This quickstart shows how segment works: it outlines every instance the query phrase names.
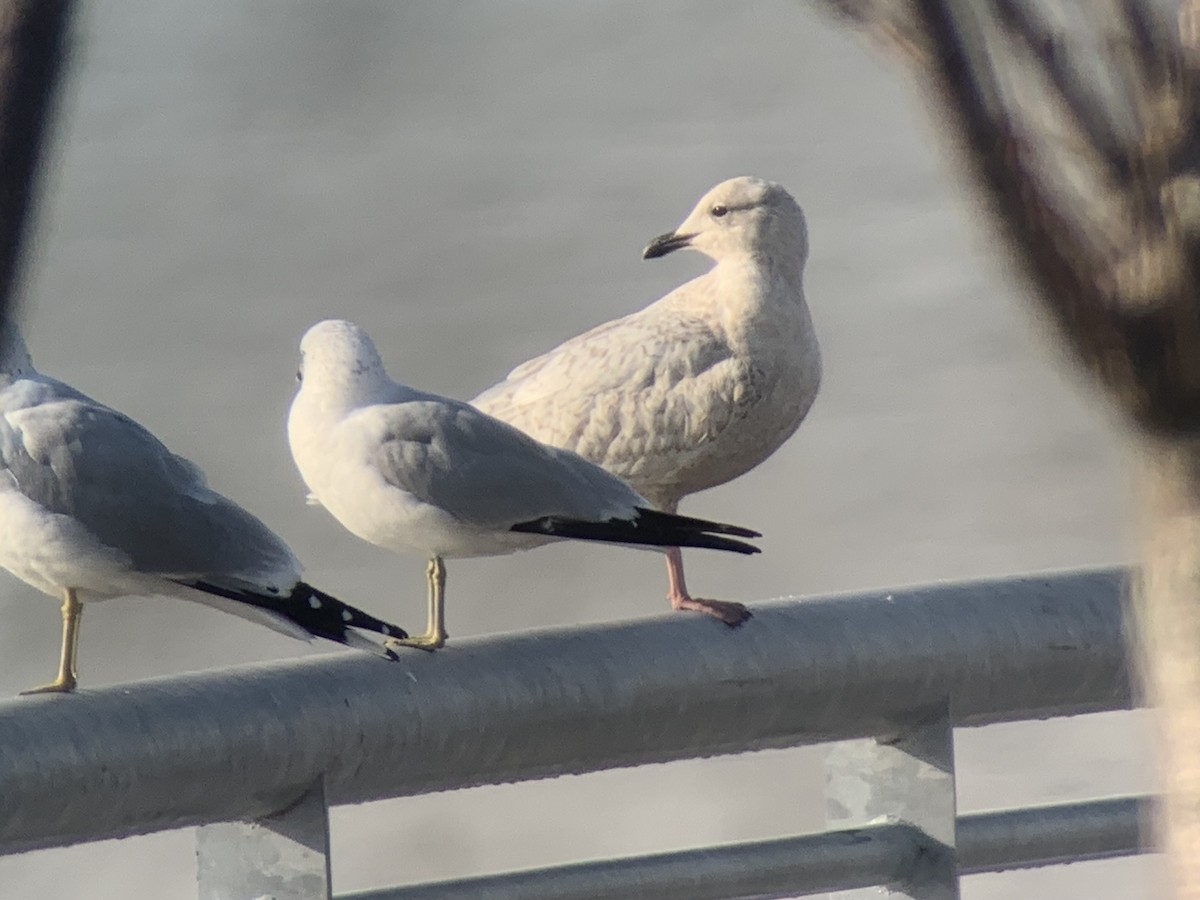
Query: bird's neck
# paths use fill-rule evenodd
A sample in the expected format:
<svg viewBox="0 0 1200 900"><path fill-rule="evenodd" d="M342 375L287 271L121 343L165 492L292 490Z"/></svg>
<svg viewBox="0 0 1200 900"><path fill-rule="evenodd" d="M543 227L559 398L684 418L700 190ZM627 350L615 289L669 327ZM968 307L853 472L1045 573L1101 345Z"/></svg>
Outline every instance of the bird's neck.
<svg viewBox="0 0 1200 900"><path fill-rule="evenodd" d="M792 287L797 296L802 297L803 279L804 266L806 261L804 257L792 254L756 254L757 263L764 272L777 281L781 281Z"/></svg>
<svg viewBox="0 0 1200 900"><path fill-rule="evenodd" d="M802 289L800 268L780 267L758 256L748 255L724 259L705 276L715 280L711 290L703 292L711 305L710 314L733 347L753 344L782 329L799 337L809 327L809 314Z"/></svg>
<svg viewBox="0 0 1200 900"><path fill-rule="evenodd" d="M356 409L378 402L380 392L377 385L364 383L360 381L319 381L306 379L295 399L295 406L307 416L324 421L339 420Z"/></svg>
<svg viewBox="0 0 1200 900"><path fill-rule="evenodd" d="M779 302L804 304L803 285L803 263L790 260L784 260L757 253L748 253L729 256L721 260L710 273L710 277L729 287L721 289L720 293L725 298L736 296L744 297L749 303Z"/></svg>
<svg viewBox="0 0 1200 900"><path fill-rule="evenodd" d="M318 380L306 377L301 389L294 398L289 411L287 427L292 456L308 488L320 499L328 487L329 468L328 464L329 454L328 449L338 427L359 405L352 393L335 384L323 384Z"/></svg>

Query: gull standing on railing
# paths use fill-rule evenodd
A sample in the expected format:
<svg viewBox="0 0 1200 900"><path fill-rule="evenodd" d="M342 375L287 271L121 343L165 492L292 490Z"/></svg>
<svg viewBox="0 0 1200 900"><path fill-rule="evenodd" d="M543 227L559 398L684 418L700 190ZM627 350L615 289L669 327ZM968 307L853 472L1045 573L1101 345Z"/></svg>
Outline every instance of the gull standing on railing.
<svg viewBox="0 0 1200 900"><path fill-rule="evenodd" d="M300 565L284 542L254 516L208 487L202 472L192 462L173 454L141 425L60 382L36 371L16 323L4 322L0 332L0 565L38 590L63 598L62 648L57 679L28 693L69 692L77 686L77 653L82 602L126 595L161 595L193 600L257 622L302 640L320 637L395 658L393 653L350 629L361 629L389 637L407 637L404 631L344 603L299 580Z"/></svg>
<svg viewBox="0 0 1200 900"><path fill-rule="evenodd" d="M473 405L550 445L569 449L622 478L661 510L674 513L683 496L728 482L763 462L795 432L815 399L821 378L820 352L801 284L808 249L806 225L801 208L782 186L754 177L737 177L713 187L677 229L652 240L642 255L653 259L688 246L712 258L716 266L639 312L599 326L514 369L505 380L474 398ZM673 608L698 610L737 626L751 614L742 603L693 598L687 590L679 548L668 549L669 599Z"/></svg>
<svg viewBox="0 0 1200 900"><path fill-rule="evenodd" d="M462 402L419 391L391 380L369 335L348 321L330 320L314 325L301 340L301 386L291 406L287 428L294 460L313 497L354 534L381 547L427 555L429 623L426 635L388 643L435 649L445 644L444 610L445 558L490 556L528 549L556 540L575 539L657 547L694 546L751 554L759 551L755 546L724 536L759 537L757 531L660 512L618 478L573 453L548 446Z"/></svg>

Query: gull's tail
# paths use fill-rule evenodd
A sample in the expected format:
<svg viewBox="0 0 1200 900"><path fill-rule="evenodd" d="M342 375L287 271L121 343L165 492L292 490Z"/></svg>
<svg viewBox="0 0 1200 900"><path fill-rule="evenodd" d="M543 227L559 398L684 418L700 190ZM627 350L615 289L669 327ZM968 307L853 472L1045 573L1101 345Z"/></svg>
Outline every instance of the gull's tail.
<svg viewBox="0 0 1200 900"><path fill-rule="evenodd" d="M752 544L721 535L733 535L750 538L761 536L758 532L732 525L672 514L639 507L635 516L630 519L612 519L605 521L589 521L556 516L549 516L511 526L512 531L603 542L668 547L694 547L722 550L744 554L760 553L760 549Z"/></svg>
<svg viewBox="0 0 1200 900"><path fill-rule="evenodd" d="M212 603L224 610L238 614L237 605L242 605L267 616L246 616L289 634L299 637L317 637L365 650L394 660L398 658L393 651L366 638L352 628L372 632L388 638L403 639L409 637L405 630L376 618L304 582L298 582L289 595L273 595L227 587L204 581L180 582L214 597L234 601L234 605Z"/></svg>

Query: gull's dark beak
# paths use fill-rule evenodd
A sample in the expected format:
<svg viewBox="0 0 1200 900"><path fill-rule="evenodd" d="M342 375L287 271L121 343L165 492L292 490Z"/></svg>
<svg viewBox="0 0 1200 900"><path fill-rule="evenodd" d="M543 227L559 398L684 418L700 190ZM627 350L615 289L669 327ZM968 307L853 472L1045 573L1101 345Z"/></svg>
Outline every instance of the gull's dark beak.
<svg viewBox="0 0 1200 900"><path fill-rule="evenodd" d="M653 239L646 247L643 252L643 259L645 260L662 257L676 250L689 246L696 234L680 234L676 232L668 232Z"/></svg>

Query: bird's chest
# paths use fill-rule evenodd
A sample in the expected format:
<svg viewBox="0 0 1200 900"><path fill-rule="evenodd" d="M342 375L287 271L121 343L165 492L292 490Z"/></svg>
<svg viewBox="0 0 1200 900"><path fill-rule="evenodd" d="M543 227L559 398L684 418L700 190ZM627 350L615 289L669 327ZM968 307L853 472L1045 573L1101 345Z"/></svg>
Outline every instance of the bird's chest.
<svg viewBox="0 0 1200 900"><path fill-rule="evenodd" d="M758 441L778 432L790 434L800 422L811 404L820 381L820 356L807 307L802 302L780 309L763 308L727 329L731 363L727 393L732 413L726 431L738 431L728 437L746 441Z"/></svg>
<svg viewBox="0 0 1200 900"><path fill-rule="evenodd" d="M682 495L722 484L745 473L766 459L794 433L812 405L820 382L820 356L805 314L790 318L781 316L732 337L730 358L711 374L704 403L692 403L677 432L688 436L676 449L671 473L662 473L657 477L671 486L665 490ZM634 482L654 494L661 493L665 486Z"/></svg>
<svg viewBox="0 0 1200 900"><path fill-rule="evenodd" d="M820 372L813 370L811 360L777 352L778 347L773 354L761 353L738 358L735 375L727 389L729 414L700 431L698 445L712 461L711 476L723 481L738 475L762 461L783 443L799 426L814 399Z"/></svg>

